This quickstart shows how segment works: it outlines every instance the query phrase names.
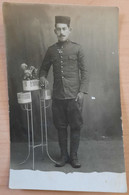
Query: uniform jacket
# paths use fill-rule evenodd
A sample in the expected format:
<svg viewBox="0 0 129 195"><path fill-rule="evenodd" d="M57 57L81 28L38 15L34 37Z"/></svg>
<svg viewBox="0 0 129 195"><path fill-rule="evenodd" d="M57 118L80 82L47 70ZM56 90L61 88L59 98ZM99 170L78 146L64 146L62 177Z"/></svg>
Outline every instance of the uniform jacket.
<svg viewBox="0 0 129 195"><path fill-rule="evenodd" d="M48 48L39 72L40 77L42 76L47 77L51 64L53 67L54 82L53 85L53 98L62 99L68 99L75 98L79 92L87 93L88 78L87 73L87 63L84 54L80 45L69 40L65 41L67 42L58 42Z"/></svg>

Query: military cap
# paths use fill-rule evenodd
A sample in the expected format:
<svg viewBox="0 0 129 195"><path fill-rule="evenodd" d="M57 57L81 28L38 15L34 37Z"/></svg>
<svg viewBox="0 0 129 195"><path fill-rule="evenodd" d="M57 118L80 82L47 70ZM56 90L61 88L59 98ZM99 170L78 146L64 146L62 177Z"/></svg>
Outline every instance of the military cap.
<svg viewBox="0 0 129 195"><path fill-rule="evenodd" d="M70 23L70 17L68 16L55 16L55 24L60 23L67 24L69 27Z"/></svg>

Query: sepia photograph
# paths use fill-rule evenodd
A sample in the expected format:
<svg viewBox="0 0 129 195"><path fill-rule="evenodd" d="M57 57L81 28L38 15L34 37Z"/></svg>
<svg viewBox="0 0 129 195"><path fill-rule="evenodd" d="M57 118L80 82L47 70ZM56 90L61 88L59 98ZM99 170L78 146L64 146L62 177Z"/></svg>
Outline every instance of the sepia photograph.
<svg viewBox="0 0 129 195"><path fill-rule="evenodd" d="M8 86L9 106L10 132L10 171L9 188L14 189L30 189L68 191L116 192L127 192L124 156L120 94L119 63L119 9L116 7L102 7L73 5L9 3L5 2L3 5L3 12L5 33Z"/></svg>

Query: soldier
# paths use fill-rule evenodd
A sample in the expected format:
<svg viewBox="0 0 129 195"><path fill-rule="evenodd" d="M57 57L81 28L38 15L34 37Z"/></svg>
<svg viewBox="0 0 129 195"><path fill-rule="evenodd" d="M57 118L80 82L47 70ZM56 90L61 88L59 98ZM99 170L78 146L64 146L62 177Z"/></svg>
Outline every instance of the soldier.
<svg viewBox="0 0 129 195"><path fill-rule="evenodd" d="M53 65L53 71L54 77L53 90L52 103L53 121L55 126L58 132L58 139L61 152L61 157L59 162L56 162L56 167L60 167L64 166L68 162L73 166L71 167L77 168L82 167L78 160L77 153L79 145L80 137L80 131L82 127L83 122L81 112L84 94L87 94L87 86L88 82L87 75L87 69L86 64L85 57L82 50L80 45L76 43L69 40L69 36L71 32L70 21L70 17L66 16L55 16L55 29L54 31L57 37L58 42L48 48L44 59L40 69L40 84L46 86L48 85L47 76L51 65ZM70 127L70 157L67 149L67 130L68 124Z"/></svg>

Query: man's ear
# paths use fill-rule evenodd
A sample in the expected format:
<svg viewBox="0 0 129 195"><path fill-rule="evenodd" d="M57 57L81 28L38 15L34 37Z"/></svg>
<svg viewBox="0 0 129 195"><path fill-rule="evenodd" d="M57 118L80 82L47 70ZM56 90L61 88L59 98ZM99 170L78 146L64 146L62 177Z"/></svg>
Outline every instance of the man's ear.
<svg viewBox="0 0 129 195"><path fill-rule="evenodd" d="M72 31L72 27L69 27L70 33Z"/></svg>
<svg viewBox="0 0 129 195"><path fill-rule="evenodd" d="M55 34L57 34L56 29L54 29Z"/></svg>

